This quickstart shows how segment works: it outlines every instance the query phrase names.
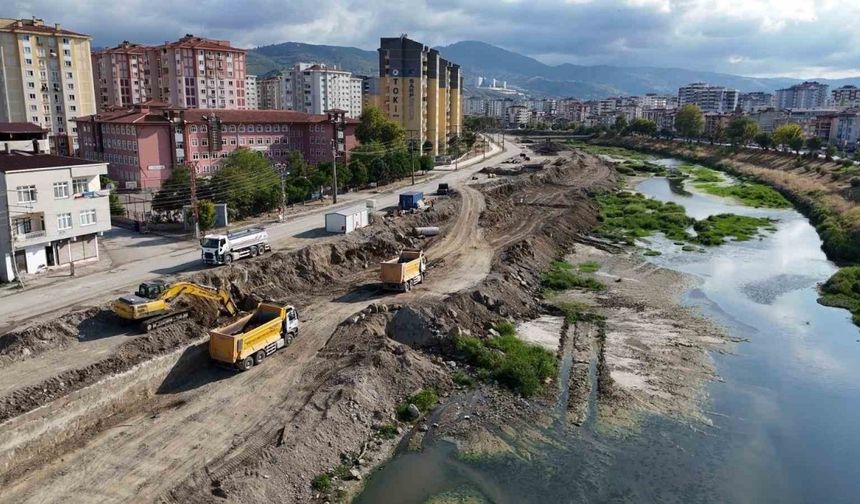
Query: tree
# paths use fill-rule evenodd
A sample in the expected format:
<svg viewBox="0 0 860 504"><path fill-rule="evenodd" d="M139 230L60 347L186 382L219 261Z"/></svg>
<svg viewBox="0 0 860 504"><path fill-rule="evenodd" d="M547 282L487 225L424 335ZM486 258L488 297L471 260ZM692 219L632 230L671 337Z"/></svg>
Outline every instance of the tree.
<svg viewBox="0 0 860 504"><path fill-rule="evenodd" d="M199 216L198 224L201 231L210 229L214 226L216 217L215 209L215 205L212 201L203 199L198 202L198 218Z"/></svg>
<svg viewBox="0 0 860 504"><path fill-rule="evenodd" d="M352 178L351 181L354 186L362 186L368 183L368 170L366 165L359 159L355 159L349 163L350 170L352 174Z"/></svg>
<svg viewBox="0 0 860 504"><path fill-rule="evenodd" d="M761 148L766 151L773 147L774 143L773 137L769 134L765 132L761 132L754 137L755 143Z"/></svg>
<svg viewBox="0 0 860 504"><path fill-rule="evenodd" d="M628 125L627 118L623 115L616 116L615 121L613 126L613 130L618 133L624 132Z"/></svg>
<svg viewBox="0 0 860 504"><path fill-rule="evenodd" d="M837 149L832 145L827 145L825 149L825 159L828 161L832 161Z"/></svg>
<svg viewBox="0 0 860 504"><path fill-rule="evenodd" d="M806 140L806 147L811 157L817 157L817 156L823 145L823 141L817 137L812 137Z"/></svg>
<svg viewBox="0 0 860 504"><path fill-rule="evenodd" d="M733 118L730 122L726 130L726 135L733 146L744 146L754 139L758 133L758 124L750 118L741 116Z"/></svg>
<svg viewBox="0 0 860 504"><path fill-rule="evenodd" d="M281 197L280 178L269 161L256 152L246 149L239 149L230 153L222 162L221 169L211 178L211 187L214 195L218 195L223 202L227 203L229 211L238 218L254 215L270 210L279 205Z"/></svg>
<svg viewBox="0 0 860 504"><path fill-rule="evenodd" d="M385 184L390 176L389 168L385 161L382 157L376 157L371 163L369 169L369 179L380 184Z"/></svg>
<svg viewBox="0 0 860 504"><path fill-rule="evenodd" d="M708 136L710 141L711 146L715 143L721 143L725 140L726 136L725 130L723 129L722 125L718 122Z"/></svg>
<svg viewBox="0 0 860 504"><path fill-rule="evenodd" d="M125 214L125 207L120 201L118 196L115 192L116 184L112 179L104 175L100 175L100 184L102 188L109 190L109 209L110 215L120 216Z"/></svg>
<svg viewBox="0 0 860 504"><path fill-rule="evenodd" d="M699 107L694 104L686 104L677 112L675 120L675 126L679 133L689 140L700 136L703 130L704 124L704 117Z"/></svg>
<svg viewBox="0 0 860 504"><path fill-rule="evenodd" d="M794 123L788 123L780 126L774 131L773 136L774 143L784 150L791 148L798 151L802 146L802 141L803 131L801 125ZM798 140L800 144L798 148Z"/></svg>
<svg viewBox="0 0 860 504"><path fill-rule="evenodd" d="M420 157L419 161L420 169L426 173L434 168L434 161L432 157L433 156L425 155Z"/></svg>
<svg viewBox="0 0 860 504"><path fill-rule="evenodd" d="M178 165L173 167L170 176L162 183L162 187L154 196L152 202L152 209L155 211L175 211L190 203L190 168L186 165Z"/></svg>
<svg viewBox="0 0 860 504"><path fill-rule="evenodd" d="M657 133L657 124L653 121L644 118L640 118L635 120L629 125L628 130L634 134L639 134L643 135L652 136Z"/></svg>
<svg viewBox="0 0 860 504"><path fill-rule="evenodd" d="M386 145L402 142L405 137L405 132L402 126L398 123L387 118L379 108L375 107L369 107L362 112L360 119L360 124L356 127L355 134L357 140L362 143L379 142Z"/></svg>

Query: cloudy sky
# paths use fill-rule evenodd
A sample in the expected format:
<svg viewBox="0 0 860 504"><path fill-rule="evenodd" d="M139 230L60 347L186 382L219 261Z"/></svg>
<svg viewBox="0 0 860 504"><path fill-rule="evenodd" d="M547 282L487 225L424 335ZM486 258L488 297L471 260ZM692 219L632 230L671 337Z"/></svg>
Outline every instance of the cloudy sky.
<svg viewBox="0 0 860 504"><path fill-rule="evenodd" d="M604 64L628 66L666 66L760 76L843 77L860 75L860 0L383 0L198 0L190 2L168 0L5 0L0 12L1 17L37 16L92 35L96 46L112 45L126 39L147 44L173 40L186 33L226 39L243 48L289 41L375 48L380 36L394 36L405 33L430 45L444 45L462 40L481 40L551 63Z"/></svg>

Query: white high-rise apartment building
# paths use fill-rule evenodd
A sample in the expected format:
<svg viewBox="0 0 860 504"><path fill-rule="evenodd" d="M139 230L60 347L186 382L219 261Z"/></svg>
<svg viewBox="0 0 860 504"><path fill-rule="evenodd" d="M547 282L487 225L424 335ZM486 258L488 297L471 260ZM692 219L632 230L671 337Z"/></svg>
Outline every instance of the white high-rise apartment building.
<svg viewBox="0 0 860 504"><path fill-rule="evenodd" d="M59 154L70 155L78 151L75 117L95 114L96 103L90 54L90 36L62 29L59 24L47 25L39 18L23 19L0 19L0 117L0 122L30 122L48 130L52 150Z"/></svg>
<svg viewBox="0 0 860 504"><path fill-rule="evenodd" d="M257 77L256 75L245 75L246 110L254 110L258 109L258 100Z"/></svg>
<svg viewBox="0 0 860 504"><path fill-rule="evenodd" d="M783 89L777 90L775 96L775 102L778 109L813 109L825 107L829 97L829 86L816 82L805 82Z"/></svg>
<svg viewBox="0 0 860 504"><path fill-rule="evenodd" d="M721 86L711 86L705 83L693 83L686 86L679 88L678 99L678 106L681 107L687 104L695 104L704 112L729 113L733 112L737 108L739 97L739 91Z"/></svg>
<svg viewBox="0 0 860 504"><path fill-rule="evenodd" d="M360 116L362 111L362 91L363 79L352 74L323 64L299 63L290 68L283 71L281 80L283 101L283 108L315 114L322 114L331 109L341 109L347 112L347 117L356 118Z"/></svg>

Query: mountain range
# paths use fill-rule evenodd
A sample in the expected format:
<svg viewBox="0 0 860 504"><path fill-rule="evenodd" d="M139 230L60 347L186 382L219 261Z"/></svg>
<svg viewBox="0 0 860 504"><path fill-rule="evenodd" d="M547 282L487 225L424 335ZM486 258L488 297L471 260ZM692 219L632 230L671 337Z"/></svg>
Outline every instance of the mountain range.
<svg viewBox="0 0 860 504"><path fill-rule="evenodd" d="M479 41L463 41L437 48L445 58L462 66L467 88L474 87L476 76L506 81L509 88L514 87L536 96L569 96L586 99L623 95L639 95L647 93L675 94L680 86L694 82L703 82L735 88L745 92L758 91L772 91L802 82L800 79L778 77L768 78L748 77L716 72L642 66L628 67L603 65L591 66L569 64L549 65L527 56ZM248 52L248 72L263 75L301 61L325 63L360 75L376 75L378 66L377 52L351 47L304 44L295 42L259 47ZM849 84L860 85L860 77L843 79L814 79L833 87Z"/></svg>

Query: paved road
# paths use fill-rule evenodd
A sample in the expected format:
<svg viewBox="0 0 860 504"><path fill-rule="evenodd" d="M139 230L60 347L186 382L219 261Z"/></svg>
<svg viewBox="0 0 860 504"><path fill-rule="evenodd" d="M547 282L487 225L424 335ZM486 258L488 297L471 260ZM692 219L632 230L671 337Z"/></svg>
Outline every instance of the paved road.
<svg viewBox="0 0 860 504"><path fill-rule="evenodd" d="M111 269L27 290L3 298L0 307L0 334L18 326L32 318L48 313L54 315L77 308L103 302L133 290L142 282L156 278L201 269L200 252L195 244L189 243L188 247L165 246L151 245L151 253L144 259L120 265ZM398 201L397 191L377 193L362 191L341 196L337 206L324 207L315 212L267 227L274 249L290 249L312 237L323 236L323 214L335 208L349 207L371 198L376 200L377 208L396 205ZM501 148L494 144L485 162L480 157L461 163L456 171L447 170L430 180L411 189L432 193L439 182L455 183L468 178L483 167L498 164L503 157L518 155L522 150L512 142L506 142L503 155Z"/></svg>

